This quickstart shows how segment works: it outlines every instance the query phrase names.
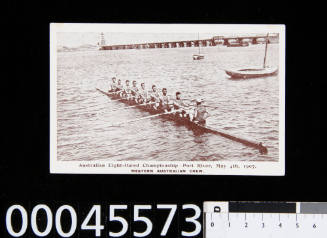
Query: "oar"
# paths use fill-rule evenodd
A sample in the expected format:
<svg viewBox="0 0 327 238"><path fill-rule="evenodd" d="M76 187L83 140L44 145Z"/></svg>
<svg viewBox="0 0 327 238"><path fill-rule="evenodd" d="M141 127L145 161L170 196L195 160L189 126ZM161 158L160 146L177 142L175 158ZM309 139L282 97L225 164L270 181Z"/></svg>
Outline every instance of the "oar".
<svg viewBox="0 0 327 238"><path fill-rule="evenodd" d="M108 95L116 94L122 91L123 90L120 90L118 91L106 93Z"/></svg>
<svg viewBox="0 0 327 238"><path fill-rule="evenodd" d="M106 95L109 95L121 92L122 91L124 90L121 90L113 92L106 92L100 89L97 88L95 89L102 93Z"/></svg>
<svg viewBox="0 0 327 238"><path fill-rule="evenodd" d="M123 110L136 107L141 106L150 105L155 103L153 101L152 103L142 104L138 104L130 106L125 107L123 108L119 108L112 110L107 113L109 113L121 110Z"/></svg>
<svg viewBox="0 0 327 238"><path fill-rule="evenodd" d="M98 88L96 88L96 90L103 94L108 95L109 93L102 90Z"/></svg>
<svg viewBox="0 0 327 238"><path fill-rule="evenodd" d="M197 99L193 99L183 98L180 100L191 101L195 101Z"/></svg>
<svg viewBox="0 0 327 238"><path fill-rule="evenodd" d="M128 123L135 122L142 120L148 119L156 117L163 115L165 115L175 113L179 111L182 111L180 110L176 110L174 111L166 112L157 114L144 117L130 120L116 123L110 125L109 127L112 127L119 126L119 125Z"/></svg>
<svg viewBox="0 0 327 238"><path fill-rule="evenodd" d="M220 108L216 106L205 105L203 106L207 107L215 109L217 109ZM195 101L195 99L181 99L184 100L191 101Z"/></svg>
<svg viewBox="0 0 327 238"><path fill-rule="evenodd" d="M111 99L111 102L118 101L126 99L127 98L121 98L117 99Z"/></svg>
<svg viewBox="0 0 327 238"><path fill-rule="evenodd" d="M108 96L115 93L118 93L120 91L109 93L106 92L101 90L101 89L96 88L96 90L97 90L101 93ZM126 98L121 98L117 99L111 99L111 101L119 101L124 99Z"/></svg>
<svg viewBox="0 0 327 238"><path fill-rule="evenodd" d="M218 109L219 107L212 106L206 105L203 106L215 109Z"/></svg>

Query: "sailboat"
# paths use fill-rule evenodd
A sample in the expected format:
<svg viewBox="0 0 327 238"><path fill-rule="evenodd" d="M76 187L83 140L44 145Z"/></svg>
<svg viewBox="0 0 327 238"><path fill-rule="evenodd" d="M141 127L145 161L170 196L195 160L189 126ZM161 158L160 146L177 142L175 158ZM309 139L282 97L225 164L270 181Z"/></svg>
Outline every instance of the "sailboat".
<svg viewBox="0 0 327 238"><path fill-rule="evenodd" d="M276 67L268 67L266 64L266 60L268 44L268 39L269 33L268 33L266 38L265 53L264 58L263 67L259 66L260 67L255 67L240 69L231 69L227 70L225 69L226 74L235 79L243 79L261 77L265 77L274 75L278 73L278 68Z"/></svg>
<svg viewBox="0 0 327 238"><path fill-rule="evenodd" d="M193 60L199 60L204 59L204 55L202 54L201 53L200 45L199 38L199 32L198 34L198 54L193 54Z"/></svg>

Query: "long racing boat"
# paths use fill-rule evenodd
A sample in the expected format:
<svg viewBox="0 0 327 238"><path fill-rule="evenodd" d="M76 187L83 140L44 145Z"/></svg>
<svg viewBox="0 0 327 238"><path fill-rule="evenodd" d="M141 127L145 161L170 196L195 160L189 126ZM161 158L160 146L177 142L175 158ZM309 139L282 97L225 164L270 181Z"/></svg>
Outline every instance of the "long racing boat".
<svg viewBox="0 0 327 238"><path fill-rule="evenodd" d="M268 150L261 142L259 143L254 141L230 134L231 133L216 129L209 126L200 124L193 121L191 121L187 118L178 116L178 113L173 113L165 114L163 110L156 110L152 107L142 104L138 104L133 100L129 100L121 98L116 94L106 92L100 89L96 88L99 92L109 97L110 99L115 100L120 99L117 101L125 104L129 106L134 106L139 109L147 112L152 115L164 114L160 116L170 120L175 121L178 125L182 125L191 130L195 132L215 134L229 139L235 141L252 148L258 149L261 154L267 154Z"/></svg>

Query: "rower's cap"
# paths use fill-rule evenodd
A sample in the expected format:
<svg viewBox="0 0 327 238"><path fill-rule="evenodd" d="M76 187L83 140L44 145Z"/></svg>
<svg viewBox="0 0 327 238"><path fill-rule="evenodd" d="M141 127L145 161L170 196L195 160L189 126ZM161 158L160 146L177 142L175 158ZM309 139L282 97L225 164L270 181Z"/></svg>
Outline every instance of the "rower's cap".
<svg viewBox="0 0 327 238"><path fill-rule="evenodd" d="M197 98L196 101L197 103L201 103L202 101L202 99L201 98Z"/></svg>

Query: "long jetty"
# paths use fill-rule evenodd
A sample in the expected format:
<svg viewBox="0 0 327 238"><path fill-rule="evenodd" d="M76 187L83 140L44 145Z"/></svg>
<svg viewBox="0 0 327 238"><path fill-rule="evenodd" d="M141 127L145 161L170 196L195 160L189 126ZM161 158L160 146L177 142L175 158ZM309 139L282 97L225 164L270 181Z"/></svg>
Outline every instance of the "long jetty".
<svg viewBox="0 0 327 238"><path fill-rule="evenodd" d="M158 42L146 43L132 44L110 45L105 45L104 35L101 34L102 39L99 46L99 50L114 50L137 49L144 49L167 48L173 48L196 47L205 47L221 45L228 46L246 46L250 44L256 44L265 43L267 39L267 35L242 36L231 36L227 37L223 36L215 36L209 39L193 40L176 41L164 42ZM268 43L279 43L279 34L272 34L268 36Z"/></svg>

